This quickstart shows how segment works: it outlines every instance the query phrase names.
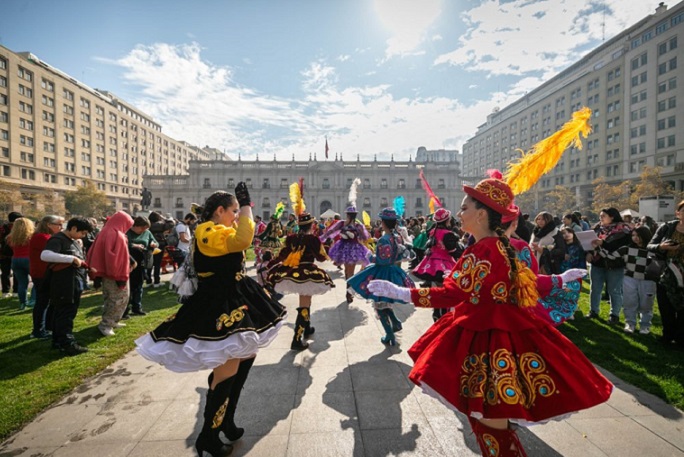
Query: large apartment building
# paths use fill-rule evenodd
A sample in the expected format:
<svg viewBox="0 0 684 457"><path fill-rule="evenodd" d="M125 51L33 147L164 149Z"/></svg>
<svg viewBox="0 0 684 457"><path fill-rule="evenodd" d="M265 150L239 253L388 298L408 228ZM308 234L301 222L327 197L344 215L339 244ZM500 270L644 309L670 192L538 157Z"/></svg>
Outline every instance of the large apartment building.
<svg viewBox="0 0 684 457"><path fill-rule="evenodd" d="M586 207L593 199L593 181L602 176L609 184L637 179L645 165L661 167L661 174L679 190L684 190L684 135L678 131L684 124L684 33L681 47L678 36L684 29L684 2L671 9L661 2L655 12L602 45L550 80L507 107L495 110L479 128L475 136L466 142L463 149L463 173L467 176L482 176L488 168L504 169L511 159L519 157L519 149L526 150L561 127L577 109L587 106L593 110L593 133L584 141L582 150L572 149L566 152L554 170L542 178L532 190L537 196L535 210L543 209L543 194L558 185L573 189L577 198L577 207Z"/></svg>
<svg viewBox="0 0 684 457"><path fill-rule="evenodd" d="M115 208L133 211L140 202L144 174L186 174L190 160L210 158L210 153L163 134L162 127L149 116L109 92L91 88L44 62L30 52L15 53L0 45L0 180L19 185L23 194L36 194L47 190L62 193L91 181L109 197Z"/></svg>

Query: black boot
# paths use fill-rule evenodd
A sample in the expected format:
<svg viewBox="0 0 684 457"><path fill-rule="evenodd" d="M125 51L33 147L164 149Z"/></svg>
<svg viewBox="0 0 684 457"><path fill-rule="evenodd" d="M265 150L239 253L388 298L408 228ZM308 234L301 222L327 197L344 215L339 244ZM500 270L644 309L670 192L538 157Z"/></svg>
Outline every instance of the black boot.
<svg viewBox="0 0 684 457"><path fill-rule="evenodd" d="M302 310L302 314L305 320L305 325L304 336L307 337L315 333L315 328L311 326L310 317L310 309L308 308L301 308Z"/></svg>
<svg viewBox="0 0 684 457"><path fill-rule="evenodd" d="M231 388L230 399L224 418L222 429L226 437L231 441L235 441L241 438L244 433L244 428L238 427L235 424L234 420L237 406L240 395L255 359L256 358L250 358L252 359L243 360L239 365L238 371L234 377L235 379Z"/></svg>
<svg viewBox="0 0 684 457"><path fill-rule="evenodd" d="M195 446L198 453L199 457L203 457L204 450L214 457L224 457L230 455L233 449L231 445L226 445L220 440L219 435L224 418L230 399L230 392L236 376L234 376L221 382L213 389L208 389L204 415L204 421L202 430L196 441Z"/></svg>
<svg viewBox="0 0 684 457"><path fill-rule="evenodd" d="M297 308L297 317L295 322L294 335L291 347L292 350L303 350L308 348L308 343L303 340L304 334L306 327L306 320L304 317L305 312L308 316L308 308Z"/></svg>

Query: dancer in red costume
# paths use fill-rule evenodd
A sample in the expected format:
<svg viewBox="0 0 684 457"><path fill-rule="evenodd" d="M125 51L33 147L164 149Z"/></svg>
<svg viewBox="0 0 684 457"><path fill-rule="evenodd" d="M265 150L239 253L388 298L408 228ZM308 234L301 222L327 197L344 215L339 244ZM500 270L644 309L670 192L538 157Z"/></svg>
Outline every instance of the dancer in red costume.
<svg viewBox="0 0 684 457"><path fill-rule="evenodd" d="M467 415L484 456L526 456L525 452L511 424L528 425L562 418L571 413L598 405L609 399L613 385L599 373L579 349L551 325L527 311L537 303L536 277L518 258L502 228L502 217L510 217L514 213L513 194L510 187L501 180L489 178L482 181L474 187L464 186L465 196L459 213L463 229L473 235L476 242L467 249L444 281L443 287L414 289L403 288L386 281L371 281L367 289L375 295L412 302L419 307L432 308L455 307L454 311L436 322L410 349L409 353L415 364L409 376L410 380L447 405Z"/></svg>

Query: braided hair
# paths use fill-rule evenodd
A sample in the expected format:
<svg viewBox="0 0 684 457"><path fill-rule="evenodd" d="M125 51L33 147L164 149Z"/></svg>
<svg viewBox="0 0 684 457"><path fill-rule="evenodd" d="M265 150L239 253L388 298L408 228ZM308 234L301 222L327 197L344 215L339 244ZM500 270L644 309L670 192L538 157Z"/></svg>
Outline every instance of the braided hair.
<svg viewBox="0 0 684 457"><path fill-rule="evenodd" d="M231 193L224 191L216 191L206 199L204 205L201 206L192 204L192 212L199 216L201 222L205 222L211 220L215 211L220 207L227 208L235 203L236 197Z"/></svg>
<svg viewBox="0 0 684 457"><path fill-rule="evenodd" d="M509 277L513 283L514 275L517 274L516 256L515 251L505 233L502 221L502 215L492 209L476 199L473 199L476 209L485 209L488 216L488 229L496 233L499 239L504 246L511 266L511 270L509 274Z"/></svg>

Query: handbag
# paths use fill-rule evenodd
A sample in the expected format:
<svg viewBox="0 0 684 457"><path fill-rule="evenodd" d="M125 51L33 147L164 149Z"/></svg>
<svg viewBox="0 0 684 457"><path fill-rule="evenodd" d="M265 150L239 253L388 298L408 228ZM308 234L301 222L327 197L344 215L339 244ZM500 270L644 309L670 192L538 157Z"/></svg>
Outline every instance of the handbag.
<svg viewBox="0 0 684 457"><path fill-rule="evenodd" d="M646 266L645 272L644 272L646 280L659 281L662 274L667 267L667 261L665 260L650 256L649 257L649 261Z"/></svg>

